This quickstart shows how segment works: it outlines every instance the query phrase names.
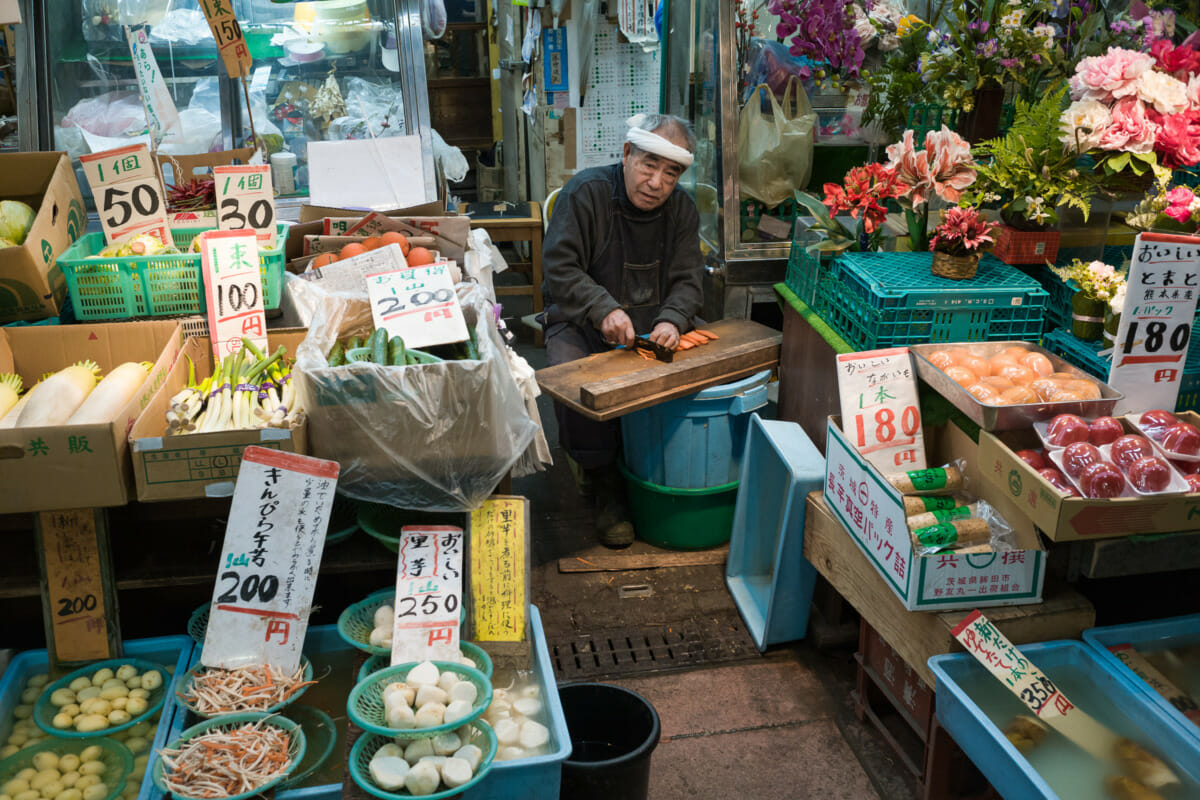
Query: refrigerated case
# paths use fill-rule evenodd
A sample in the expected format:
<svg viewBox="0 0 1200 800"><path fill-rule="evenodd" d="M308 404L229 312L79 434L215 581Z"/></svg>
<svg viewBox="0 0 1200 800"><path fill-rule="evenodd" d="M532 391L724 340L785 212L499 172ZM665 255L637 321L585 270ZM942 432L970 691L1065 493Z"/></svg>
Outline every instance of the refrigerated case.
<svg viewBox="0 0 1200 800"><path fill-rule="evenodd" d="M259 143L269 155L283 150L295 154L295 193L279 202L281 217L307 196L307 141L368 137L367 122L375 135L421 135L426 202L437 198L422 41L420 0L319 0L277 3L270 0L231 0L254 62L247 81L252 113L248 115L242 82L228 76L196 0L21 0L26 25L17 27L24 40L18 47L20 96L37 99L25 103L19 118L22 150L60 149L70 152L78 169L78 155L118 145L146 127L124 27L148 26L152 48L182 121L181 140L165 142L159 152L194 153L245 146L251 138L251 122ZM87 185L79 169L81 189Z"/></svg>

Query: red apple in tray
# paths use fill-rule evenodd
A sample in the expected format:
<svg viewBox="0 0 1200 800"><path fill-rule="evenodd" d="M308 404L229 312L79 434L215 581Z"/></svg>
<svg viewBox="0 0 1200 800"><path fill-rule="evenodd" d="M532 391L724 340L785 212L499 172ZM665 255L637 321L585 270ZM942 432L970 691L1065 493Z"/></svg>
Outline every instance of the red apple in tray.
<svg viewBox="0 0 1200 800"><path fill-rule="evenodd" d="M1055 417L1050 422L1046 432L1046 440L1051 444L1062 447L1079 442L1088 442L1090 437L1090 427L1084 419L1076 415L1070 414L1063 414Z"/></svg>
<svg viewBox="0 0 1200 800"><path fill-rule="evenodd" d="M1175 425L1178 421L1174 414L1165 410L1158 409L1145 412L1138 417L1138 426L1151 438L1157 441L1161 440L1163 435L1169 427Z"/></svg>
<svg viewBox="0 0 1200 800"><path fill-rule="evenodd" d="M1109 444L1124 435L1124 429L1120 421L1110 416L1095 418L1089 425L1089 440L1091 444L1098 446Z"/></svg>
<svg viewBox="0 0 1200 800"><path fill-rule="evenodd" d="M1163 492L1170 487L1172 476L1172 471L1165 460L1156 456L1148 456L1140 459L1132 464L1127 471L1127 476L1131 484L1139 491L1145 493Z"/></svg>
<svg viewBox="0 0 1200 800"><path fill-rule="evenodd" d="M1079 478L1086 467L1104 461L1099 448L1087 442L1077 442L1066 447L1061 454L1061 462L1063 471L1069 476Z"/></svg>

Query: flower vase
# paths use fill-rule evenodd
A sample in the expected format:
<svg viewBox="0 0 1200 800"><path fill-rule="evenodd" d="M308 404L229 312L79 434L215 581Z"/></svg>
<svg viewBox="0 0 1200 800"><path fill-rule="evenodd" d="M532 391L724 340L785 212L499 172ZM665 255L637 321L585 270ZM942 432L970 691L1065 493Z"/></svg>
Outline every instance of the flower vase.
<svg viewBox="0 0 1200 800"><path fill-rule="evenodd" d="M999 134L1005 89L1000 86L990 86L975 90L972 111L960 111L958 115L957 128L959 133L972 144L996 138Z"/></svg>
<svg viewBox="0 0 1200 800"><path fill-rule="evenodd" d="M955 280L963 280L973 278L982 254L976 253L964 256L957 256L934 250L931 270L933 274Z"/></svg>
<svg viewBox="0 0 1200 800"><path fill-rule="evenodd" d="M1121 320L1121 313L1114 313L1111 307L1106 304L1105 308L1102 339L1104 349L1114 348Z"/></svg>
<svg viewBox="0 0 1200 800"><path fill-rule="evenodd" d="M1093 341L1100 340L1104 332L1105 312L1107 305L1105 301L1086 295L1082 292L1076 292L1072 297L1072 332L1075 337L1083 341Z"/></svg>

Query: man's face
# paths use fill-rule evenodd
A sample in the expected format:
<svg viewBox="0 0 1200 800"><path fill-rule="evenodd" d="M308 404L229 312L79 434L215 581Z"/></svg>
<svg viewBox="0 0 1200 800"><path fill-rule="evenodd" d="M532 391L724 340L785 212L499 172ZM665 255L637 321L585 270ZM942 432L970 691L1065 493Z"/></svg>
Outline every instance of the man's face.
<svg viewBox="0 0 1200 800"><path fill-rule="evenodd" d="M631 143L624 144L623 159L623 172L627 194L633 205L641 210L648 211L656 209L667 200L685 169L681 164L652 153L641 151L633 153ZM676 132L660 129L654 133L680 147L687 148L686 140Z"/></svg>

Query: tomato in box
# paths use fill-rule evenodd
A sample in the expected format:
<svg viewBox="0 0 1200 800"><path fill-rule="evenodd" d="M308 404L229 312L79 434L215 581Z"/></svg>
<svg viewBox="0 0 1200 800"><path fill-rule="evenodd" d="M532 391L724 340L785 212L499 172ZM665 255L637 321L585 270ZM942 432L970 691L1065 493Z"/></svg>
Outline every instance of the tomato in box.
<svg viewBox="0 0 1200 800"><path fill-rule="evenodd" d="M1066 474L1072 477L1078 478L1086 467L1099 463L1103 460L1102 456L1098 448L1088 442L1070 444L1062 453L1062 467Z"/></svg>
<svg viewBox="0 0 1200 800"><path fill-rule="evenodd" d="M1047 429L1047 438L1049 442L1056 445L1063 446L1078 442L1088 442L1090 434L1090 429L1086 421L1077 415L1069 414L1061 414L1052 419Z"/></svg>
<svg viewBox="0 0 1200 800"><path fill-rule="evenodd" d="M1036 470L1040 471L1046 469L1050 466L1040 451L1031 449L1024 449L1016 452L1016 455Z"/></svg>
<svg viewBox="0 0 1200 800"><path fill-rule="evenodd" d="M1113 442L1110 452L1113 462L1120 468L1127 471L1136 461L1146 457L1153 456L1155 452L1153 447L1147 439L1138 435L1125 435Z"/></svg>
<svg viewBox="0 0 1200 800"><path fill-rule="evenodd" d="M1200 429L1187 423L1178 423L1167 428L1162 438L1162 445L1168 452L1184 455L1197 455L1200 451Z"/></svg>
<svg viewBox="0 0 1200 800"><path fill-rule="evenodd" d="M1167 428L1177 423L1175 415L1168 411L1157 409L1143 413L1138 421L1138 425L1152 438L1160 441Z"/></svg>
<svg viewBox="0 0 1200 800"><path fill-rule="evenodd" d="M1128 470L1128 476L1129 480L1137 490L1144 492L1160 492L1166 489L1171 481L1171 472L1169 467L1163 459L1153 456L1138 459Z"/></svg>
<svg viewBox="0 0 1200 800"><path fill-rule="evenodd" d="M1124 434L1124 429L1120 421L1110 416L1098 417L1090 423L1089 428L1090 434L1089 439L1092 444L1098 446L1112 443Z"/></svg>
<svg viewBox="0 0 1200 800"><path fill-rule="evenodd" d="M1116 467L1106 462L1098 462L1085 467L1079 477L1080 486L1085 496L1091 498L1113 498L1118 497L1123 493L1125 486L1125 479Z"/></svg>

